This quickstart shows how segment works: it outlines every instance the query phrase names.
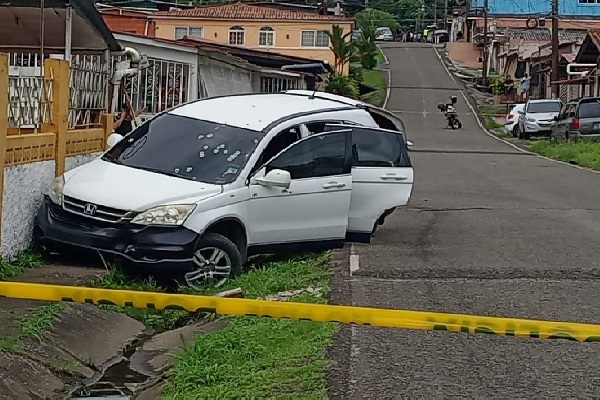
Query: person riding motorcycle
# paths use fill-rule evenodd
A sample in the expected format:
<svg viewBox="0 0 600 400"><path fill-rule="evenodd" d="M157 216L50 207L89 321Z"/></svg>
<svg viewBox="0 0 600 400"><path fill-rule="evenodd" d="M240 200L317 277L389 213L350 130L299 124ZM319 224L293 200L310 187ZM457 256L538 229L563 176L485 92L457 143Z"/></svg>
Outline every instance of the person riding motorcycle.
<svg viewBox="0 0 600 400"><path fill-rule="evenodd" d="M446 118L447 118L448 126L453 129L460 129L462 126L461 122L458 119L455 105L458 99L457 96L453 95L454 96L450 96L450 103L439 103L438 108L442 113L443 111Z"/></svg>

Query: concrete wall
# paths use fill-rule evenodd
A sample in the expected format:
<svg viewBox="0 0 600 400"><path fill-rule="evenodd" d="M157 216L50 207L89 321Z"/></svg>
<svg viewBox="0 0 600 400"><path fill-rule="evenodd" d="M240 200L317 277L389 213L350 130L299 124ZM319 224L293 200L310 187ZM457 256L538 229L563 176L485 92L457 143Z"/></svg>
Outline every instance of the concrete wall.
<svg viewBox="0 0 600 400"><path fill-rule="evenodd" d="M253 75L251 71L231 65L231 64L206 57L199 56L199 77L202 88L200 91L201 97L217 96L244 93L249 93L257 91L253 86Z"/></svg>
<svg viewBox="0 0 600 400"><path fill-rule="evenodd" d="M30 247L34 219L43 198L43 194L47 193L49 186L54 178L55 161L44 161L7 167L4 171L3 212L2 219L1 254L4 259L13 260L23 251ZM67 170L71 169L90 161L102 153L68 157L65 161Z"/></svg>

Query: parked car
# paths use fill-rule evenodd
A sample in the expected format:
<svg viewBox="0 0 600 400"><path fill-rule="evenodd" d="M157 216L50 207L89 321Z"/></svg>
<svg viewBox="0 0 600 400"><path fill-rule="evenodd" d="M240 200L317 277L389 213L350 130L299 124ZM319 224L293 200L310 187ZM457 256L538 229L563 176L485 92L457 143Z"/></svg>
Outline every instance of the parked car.
<svg viewBox="0 0 600 400"><path fill-rule="evenodd" d="M434 31L431 39L435 44L436 42L436 37L437 39L437 43L445 43L449 41L449 33L447 30L443 29L438 29Z"/></svg>
<svg viewBox="0 0 600 400"><path fill-rule="evenodd" d="M523 102L518 104L513 104L510 109L509 114L507 114L506 119L504 126L507 132L511 133L513 137L518 137L518 126L519 112L523 111L525 105Z"/></svg>
<svg viewBox="0 0 600 400"><path fill-rule="evenodd" d="M584 98L565 104L556 118L556 122L552 128L551 137L568 139L571 138L600 138L600 98L594 97L592 98Z"/></svg>
<svg viewBox="0 0 600 400"><path fill-rule="evenodd" d="M388 27L380 27L376 29L376 40L379 41L394 41L394 35L390 28Z"/></svg>
<svg viewBox="0 0 600 400"><path fill-rule="evenodd" d="M167 271L177 282L193 287L203 286L208 280L218 286L240 271L249 255L294 250L318 250L343 246L345 242L369 243L376 229L395 208L408 204L413 188L413 171L402 121L386 110L340 96L298 90L274 94L233 95L193 101L160 113L124 137L114 133L109 139L114 145L99 158L69 171L55 179L38 212L34 226L34 244L43 251L83 248L114 256L125 264L141 267L151 273Z"/></svg>
<svg viewBox="0 0 600 400"><path fill-rule="evenodd" d="M559 99L539 99L535 100L528 100L525 105L524 110L519 113L518 131L517 134L518 138L528 140L533 135L539 136L546 135L550 135L552 125L555 121L554 119L559 113L562 107L562 101Z"/></svg>

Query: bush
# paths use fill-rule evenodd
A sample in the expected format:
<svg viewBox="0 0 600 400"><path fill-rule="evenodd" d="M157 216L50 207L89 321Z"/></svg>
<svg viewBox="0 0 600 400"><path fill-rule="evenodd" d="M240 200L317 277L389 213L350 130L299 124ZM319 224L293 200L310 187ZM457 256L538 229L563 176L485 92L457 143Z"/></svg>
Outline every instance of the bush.
<svg viewBox="0 0 600 400"><path fill-rule="evenodd" d="M351 77L338 74L334 74L330 79L326 87L326 92L332 93L351 98L357 98L359 93L358 86L357 82Z"/></svg>

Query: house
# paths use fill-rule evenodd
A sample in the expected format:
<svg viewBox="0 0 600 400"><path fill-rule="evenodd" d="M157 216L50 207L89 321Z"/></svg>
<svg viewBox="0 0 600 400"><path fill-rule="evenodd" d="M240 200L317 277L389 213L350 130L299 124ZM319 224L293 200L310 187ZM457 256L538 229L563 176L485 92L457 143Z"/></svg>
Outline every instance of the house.
<svg viewBox="0 0 600 400"><path fill-rule="evenodd" d="M273 52L296 57L309 58L320 62L326 60L330 65L335 65L335 57L330 48L330 41L326 32L331 30L334 25L338 25L346 32L351 32L354 22L353 18L340 15L333 15L238 3L220 5L200 6L192 9L157 12L147 17L155 24L155 37L167 39L180 39L186 36L206 39L220 43ZM346 63L340 72L347 74L350 66Z"/></svg>
<svg viewBox="0 0 600 400"><path fill-rule="evenodd" d="M488 13L494 15L519 15L523 16L542 15L548 15L551 10L551 1L534 1L512 0L494 0L488 2ZM595 0L559 0L559 15L570 17L600 16L600 4ZM471 8L484 7L485 0L472 0Z"/></svg>

